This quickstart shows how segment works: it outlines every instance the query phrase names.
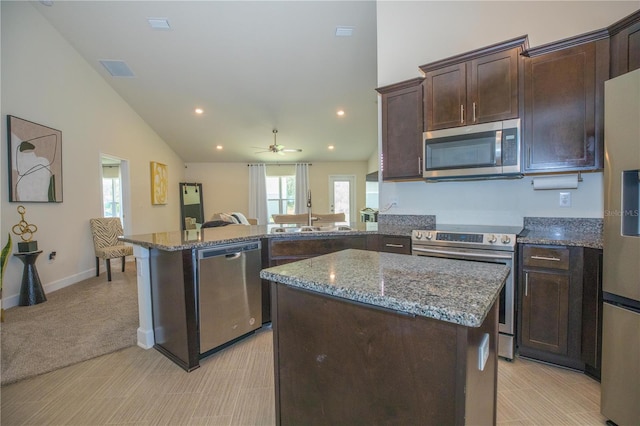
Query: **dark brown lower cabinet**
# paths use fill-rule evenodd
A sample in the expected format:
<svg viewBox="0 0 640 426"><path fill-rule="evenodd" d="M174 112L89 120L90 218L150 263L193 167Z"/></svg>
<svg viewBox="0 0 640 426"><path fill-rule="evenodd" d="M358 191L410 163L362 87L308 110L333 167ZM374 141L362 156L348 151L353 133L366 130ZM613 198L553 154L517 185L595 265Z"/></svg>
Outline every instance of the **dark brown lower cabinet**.
<svg viewBox="0 0 640 426"><path fill-rule="evenodd" d="M582 323L582 360L585 364L585 373L599 380L601 376L602 328L602 310L603 306L602 291L602 267L603 251L600 249L584 248L584 271L583 294Z"/></svg>
<svg viewBox="0 0 640 426"><path fill-rule="evenodd" d="M602 250L592 248L536 245L521 245L520 250L519 296L518 347L519 355L580 370L599 381L601 373L602 331Z"/></svg>
<svg viewBox="0 0 640 426"><path fill-rule="evenodd" d="M272 282L276 418L277 425L370 425L374 424L433 425L495 424L497 387L497 304L492 307L481 327L471 328L423 317L416 317ZM478 349L485 334L489 335L489 356L482 372L478 365Z"/></svg>

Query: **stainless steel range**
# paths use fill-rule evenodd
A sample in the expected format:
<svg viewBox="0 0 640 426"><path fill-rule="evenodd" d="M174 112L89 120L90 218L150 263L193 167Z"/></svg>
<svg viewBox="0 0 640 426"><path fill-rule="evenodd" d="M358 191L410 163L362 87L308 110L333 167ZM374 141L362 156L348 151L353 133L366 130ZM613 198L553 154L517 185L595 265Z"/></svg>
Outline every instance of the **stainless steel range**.
<svg viewBox="0 0 640 426"><path fill-rule="evenodd" d="M500 294L498 355L509 360L513 360L515 348L515 261L516 237L522 231L522 227L487 226L438 225L435 230L412 230L412 255L425 256L505 264L510 267L511 271Z"/></svg>

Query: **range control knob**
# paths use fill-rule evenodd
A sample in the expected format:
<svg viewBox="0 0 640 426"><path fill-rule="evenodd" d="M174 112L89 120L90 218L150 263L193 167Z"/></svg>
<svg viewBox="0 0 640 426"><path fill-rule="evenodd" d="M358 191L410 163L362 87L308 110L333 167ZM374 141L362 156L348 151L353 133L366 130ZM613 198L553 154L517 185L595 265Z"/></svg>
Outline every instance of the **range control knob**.
<svg viewBox="0 0 640 426"><path fill-rule="evenodd" d="M503 235L501 239L501 242L504 244L509 244L511 241L510 237L507 235Z"/></svg>
<svg viewBox="0 0 640 426"><path fill-rule="evenodd" d="M433 237L431 232L428 232L426 235L426 239L429 240L433 239L431 238Z"/></svg>
<svg viewBox="0 0 640 426"><path fill-rule="evenodd" d="M492 234L488 236L488 240L487 241L492 244L496 242L497 241L497 237L493 234Z"/></svg>
<svg viewBox="0 0 640 426"><path fill-rule="evenodd" d="M422 232L416 231L415 234L415 238L419 240L423 238L423 236Z"/></svg>

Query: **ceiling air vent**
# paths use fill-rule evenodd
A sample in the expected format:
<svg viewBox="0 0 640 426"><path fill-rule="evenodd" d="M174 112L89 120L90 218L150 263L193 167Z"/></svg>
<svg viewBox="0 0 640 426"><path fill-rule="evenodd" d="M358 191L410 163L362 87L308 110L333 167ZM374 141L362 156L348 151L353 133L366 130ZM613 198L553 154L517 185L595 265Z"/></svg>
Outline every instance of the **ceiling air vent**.
<svg viewBox="0 0 640 426"><path fill-rule="evenodd" d="M161 30L167 30L171 29L169 22L167 18L147 18L147 20L149 24L152 29Z"/></svg>
<svg viewBox="0 0 640 426"><path fill-rule="evenodd" d="M338 37L351 37L353 34L354 27L341 26L337 26L336 29L335 36Z"/></svg>
<svg viewBox="0 0 640 426"><path fill-rule="evenodd" d="M112 60L101 60L99 61L113 77L136 77L132 71L129 67L124 61Z"/></svg>

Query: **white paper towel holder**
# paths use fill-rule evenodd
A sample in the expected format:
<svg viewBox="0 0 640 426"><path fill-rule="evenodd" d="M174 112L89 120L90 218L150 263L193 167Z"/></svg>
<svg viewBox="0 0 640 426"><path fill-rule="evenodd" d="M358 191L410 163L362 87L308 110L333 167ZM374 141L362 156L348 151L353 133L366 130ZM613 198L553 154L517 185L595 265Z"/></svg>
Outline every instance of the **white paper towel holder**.
<svg viewBox="0 0 640 426"><path fill-rule="evenodd" d="M569 189L578 189L578 183L583 181L581 172L577 172L577 176L573 175L558 175L534 177L531 181L532 189L537 190Z"/></svg>

